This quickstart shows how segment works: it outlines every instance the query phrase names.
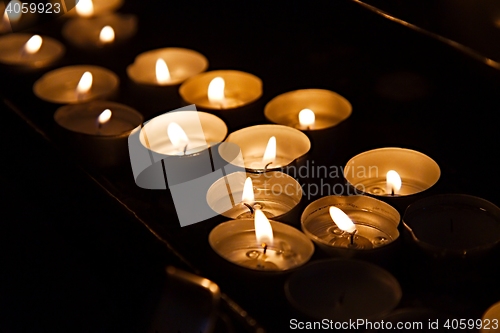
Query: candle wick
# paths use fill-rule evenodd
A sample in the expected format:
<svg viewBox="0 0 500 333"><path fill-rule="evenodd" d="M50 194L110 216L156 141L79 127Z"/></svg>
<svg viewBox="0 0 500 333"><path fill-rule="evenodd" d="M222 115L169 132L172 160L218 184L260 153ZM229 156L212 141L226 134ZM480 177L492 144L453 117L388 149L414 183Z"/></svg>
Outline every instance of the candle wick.
<svg viewBox="0 0 500 333"><path fill-rule="evenodd" d="M269 162L269 163L265 165L264 169L264 173L265 171L266 173L269 166L270 165L274 162Z"/></svg>
<svg viewBox="0 0 500 333"><path fill-rule="evenodd" d="M265 256L267 249L268 245L266 243L262 243L261 245L263 248L263 253Z"/></svg>
<svg viewBox="0 0 500 333"><path fill-rule="evenodd" d="M391 196L394 196L395 192L394 191L394 187L392 187L391 190Z"/></svg>
<svg viewBox="0 0 500 333"><path fill-rule="evenodd" d="M186 151L187 151L188 144L187 143L183 150L183 155L186 155Z"/></svg>
<svg viewBox="0 0 500 333"><path fill-rule="evenodd" d="M350 236L350 244L353 245L354 245L354 237L357 232L357 230L353 230L355 231L351 233Z"/></svg>
<svg viewBox="0 0 500 333"><path fill-rule="evenodd" d="M253 216L254 212L254 209L247 203L243 203L250 211L250 212Z"/></svg>

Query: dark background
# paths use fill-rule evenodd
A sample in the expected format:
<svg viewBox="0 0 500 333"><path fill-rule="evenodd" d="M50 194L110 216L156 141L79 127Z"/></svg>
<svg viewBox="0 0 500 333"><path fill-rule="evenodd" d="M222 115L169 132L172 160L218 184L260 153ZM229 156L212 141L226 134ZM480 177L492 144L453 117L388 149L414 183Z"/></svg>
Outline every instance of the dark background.
<svg viewBox="0 0 500 333"><path fill-rule="evenodd" d="M499 204L498 149L498 74L496 70L440 42L390 21L349 1L279 3L275 2L241 2L222 5L209 2L126 1L121 13L133 13L139 17L139 31L134 39L111 50L88 51L76 49L67 43L67 54L58 66L90 63L110 68L120 76L122 84L118 101L134 106L148 118L182 105L176 98L155 105L134 93L134 85L127 81L125 69L137 54L155 48L172 46L196 49L209 59L211 69L237 69L257 75L264 81L264 95L244 117L226 116L230 130L265 122L262 114L265 103L278 94L301 88L323 88L338 92L353 103L353 116L339 129L312 143L316 157L320 147L326 150L324 160L331 165L343 166L350 157L369 149L392 146L416 149L434 158L441 166L442 176L433 193L468 193ZM143 225L102 188L102 172L85 167L63 149L55 136L51 117L57 106L39 101L31 91L32 84L44 72L20 73L2 67L0 87L2 123L1 196L2 201L0 291L0 330L5 332L46 331L90 332L128 332L143 330L164 277L163 269L168 263L191 270ZM500 298L497 290L457 299L448 298L457 291L452 289L442 296L404 299L405 306L436 306L463 318L479 318L488 306ZM287 321L277 322L256 307L238 284L229 282L205 263L206 256L186 252L181 240L170 239L195 267L206 273L245 306L266 326L277 332L286 330ZM448 22L443 16L454 11L438 10L426 3L392 1L393 5L411 15L409 8L420 7L415 16L438 22ZM152 229L165 231L165 235L189 234L190 230L177 231L175 216L161 216L163 223L150 216L165 214L161 207L153 206L152 211L140 210L151 222ZM468 16L482 14L467 10L456 25L442 23L451 31L477 28ZM53 21L30 29L60 39L61 22ZM413 286L409 281L402 291L412 293ZM192 230L203 241L206 231ZM440 1L441 6L457 7L450 1ZM486 29L476 34L494 37Z"/></svg>

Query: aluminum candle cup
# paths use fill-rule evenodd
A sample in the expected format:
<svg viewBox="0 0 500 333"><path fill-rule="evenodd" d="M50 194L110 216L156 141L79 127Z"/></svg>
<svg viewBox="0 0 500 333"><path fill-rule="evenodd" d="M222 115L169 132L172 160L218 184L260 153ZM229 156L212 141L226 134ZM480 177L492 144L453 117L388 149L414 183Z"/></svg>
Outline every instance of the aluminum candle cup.
<svg viewBox="0 0 500 333"><path fill-rule="evenodd" d="M332 260L317 261L305 266L290 276L285 285L285 294L290 304L301 313L314 320L320 321L326 319L340 322L360 319L375 320L380 319L398 305L402 295L399 283L390 273L375 265L363 261L340 259L330 259Z"/></svg>
<svg viewBox="0 0 500 333"><path fill-rule="evenodd" d="M108 15L89 18L76 18L68 21L63 27L62 32L64 38L76 46L85 49L94 49L107 47L121 43L135 35L137 27L137 21L136 17L132 15L116 14L108 14ZM102 30L106 27L112 28L112 32L108 32L109 36Z"/></svg>
<svg viewBox="0 0 500 333"><path fill-rule="evenodd" d="M347 181L359 191L373 195L391 197L406 196L418 193L428 189L434 185L440 177L440 169L437 163L427 156L417 151L401 148L395 148L391 147L371 150L360 154L348 161L344 169L344 175ZM388 186L386 176L389 170L394 170L399 174L401 181L400 190L396 189L393 196Z"/></svg>
<svg viewBox="0 0 500 333"><path fill-rule="evenodd" d="M367 196L328 196L317 200L308 205L301 216L302 231L328 254L345 256L370 255L384 249L400 237L397 227L400 221L400 216L396 209L381 201ZM340 209L353 221L357 231L351 241L351 235L347 232L342 231L332 219L329 212L331 205Z"/></svg>
<svg viewBox="0 0 500 333"><path fill-rule="evenodd" d="M204 73L195 76L184 82L180 87L179 92L182 98L187 102L191 104L195 104L199 107L214 110L221 110L237 108L252 103L262 96L262 81L254 75L236 70L218 70ZM215 78L220 78L218 84L212 85L211 84ZM209 96L209 85L211 89L213 96Z"/></svg>
<svg viewBox="0 0 500 333"><path fill-rule="evenodd" d="M119 79L117 75L110 71L102 67L87 65L78 65L59 68L43 75L40 79L36 81L33 87L34 94L41 99L48 102L62 104L80 103L98 99L104 99L113 95L117 91L119 84ZM77 87L85 72L90 72L92 75L92 85L88 91L79 93Z"/></svg>
<svg viewBox="0 0 500 333"><path fill-rule="evenodd" d="M474 196L455 194L429 196L412 204L407 209L403 218L404 225L411 235L416 244L426 252L436 257L467 257L484 253L500 243L500 208L488 201Z"/></svg>
<svg viewBox="0 0 500 333"><path fill-rule="evenodd" d="M224 122L219 118L209 113L194 111L178 111L174 112L169 112L159 116L151 120L142 128L141 132L140 141L144 146L158 154L174 156L186 156L196 154L207 149L210 144L221 142L226 136L227 132L227 128ZM176 123L186 133L189 143L184 147L178 148L172 141L168 134L169 124ZM199 119L199 122L194 121Z"/></svg>
<svg viewBox="0 0 500 333"><path fill-rule="evenodd" d="M222 158L238 166L243 167L252 172L264 172L267 170L273 170L285 167L289 165L306 154L310 150L311 144L309 139L305 134L298 130L282 125L256 125L239 130L232 133L227 137L226 142L235 144L239 146L242 152L242 160L234 161L229 160L233 153L224 150L225 146L220 147L219 152ZM276 138L276 156L269 165L271 159L264 159L264 154L272 136Z"/></svg>
<svg viewBox="0 0 500 333"><path fill-rule="evenodd" d="M349 117L352 111L352 106L344 97L332 91L320 89L304 89L288 92L280 95L271 100L266 106L264 112L267 119L275 123L292 127L302 130L320 130L335 126ZM312 111L312 119L308 120L306 114L304 118L304 112L300 112L305 109Z"/></svg>
<svg viewBox="0 0 500 333"><path fill-rule="evenodd" d="M252 218L253 214L248 207L244 205L242 198L243 190L246 178L251 177L253 184L253 191L255 196L255 200L249 204L252 209L261 209L268 218L278 218L293 209L300 201L302 197L302 189L299 183L293 178L281 172L270 172L262 174L248 174L244 172L236 172L228 175L216 181L209 189L207 195L207 202L212 209L219 214L232 219Z"/></svg>
<svg viewBox="0 0 500 333"><path fill-rule="evenodd" d="M67 105L60 108L55 112L54 117L55 121L63 130L63 140L88 164L99 167L110 167L120 165L124 165L128 159L127 141L129 135L133 129L138 127L143 121L142 115L130 107L120 104L107 101L91 101L93 102L79 104ZM100 115L108 108L111 112L111 118L107 121L100 125L98 120Z"/></svg>
<svg viewBox="0 0 500 333"><path fill-rule="evenodd" d="M483 314L482 319L482 325L483 325L480 331L482 333L499 333L500 331L500 302L493 304L489 309L488 307L487 311Z"/></svg>
<svg viewBox="0 0 500 333"><path fill-rule="evenodd" d="M134 63L127 67L127 73L130 79L139 84L164 86L180 84L187 79L204 71L208 66L208 60L201 54L192 50L181 48L163 48L144 52L136 57ZM159 79L157 73L156 66L158 59L164 59L168 72L167 76Z"/></svg>
<svg viewBox="0 0 500 333"><path fill-rule="evenodd" d="M183 226L206 220L217 215L208 205L206 199L207 192L211 185L225 174L244 170L230 165L217 155L217 146L224 138L227 132L227 128L222 120L215 116L204 112L197 112L195 106L191 106L165 113L146 122L141 130L133 132L129 138L129 150L133 174L136 184L140 187L146 189L170 190L179 222ZM236 158L239 153L239 148L235 147Z"/></svg>
<svg viewBox="0 0 500 333"><path fill-rule="evenodd" d="M59 42L52 38L44 36L38 41L33 40L29 41L38 44L34 46L37 50L26 45L31 38L39 38L31 34L21 33L13 33L0 37L0 63L16 68L23 68L32 69L48 67L53 64L62 57L65 52L64 46ZM41 46L39 43L41 40ZM35 47L39 45L39 48Z"/></svg>
<svg viewBox="0 0 500 333"><path fill-rule="evenodd" d="M215 252L228 261L240 266L254 270L261 271L284 271L292 269L305 264L310 258L314 251L314 246L310 240L302 233L296 229L288 225L273 221L270 222L274 235L274 245L268 247L265 256L261 244L256 241L255 228L253 219L240 219L223 223L214 228L209 236L209 241L210 245Z"/></svg>

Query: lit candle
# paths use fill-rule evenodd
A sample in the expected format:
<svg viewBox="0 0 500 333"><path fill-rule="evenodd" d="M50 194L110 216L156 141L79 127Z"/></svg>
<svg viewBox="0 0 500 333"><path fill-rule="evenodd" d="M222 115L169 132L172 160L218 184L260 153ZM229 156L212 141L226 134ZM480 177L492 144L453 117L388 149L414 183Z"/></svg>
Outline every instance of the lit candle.
<svg viewBox="0 0 500 333"><path fill-rule="evenodd" d="M118 77L112 72L101 67L86 65L79 65L60 68L45 74L38 80L34 83L33 90L35 95L44 100L49 102L62 104L75 103L79 103L96 99L103 99L112 96L117 90L119 83Z"/></svg>
<svg viewBox="0 0 500 333"><path fill-rule="evenodd" d="M215 143L221 142L225 137L227 133L227 128L224 122L219 118L213 115L207 113L194 111L179 111L166 113L147 122L141 130L140 141L147 148L159 154L172 156L179 155L192 155L204 150Z"/></svg>
<svg viewBox="0 0 500 333"><path fill-rule="evenodd" d="M418 193L428 189L434 185L440 177L440 169L437 163L429 157L417 151L407 149L390 147L371 150L360 154L349 160L344 168L344 176L347 181L359 191L379 196L406 196Z"/></svg>
<svg viewBox="0 0 500 333"><path fill-rule="evenodd" d="M410 205L404 214L403 222L416 244L426 252L436 257L468 257L487 252L500 242L500 208L488 201L473 196L457 194L431 196L420 200Z"/></svg>
<svg viewBox="0 0 500 333"><path fill-rule="evenodd" d="M207 193L207 201L209 206L217 213L230 218L237 219L252 218L255 210L259 209L269 218L281 218L299 204L303 194L302 188L296 180L288 175L277 171L264 174L247 174L244 172L235 172L227 175L217 180L209 189Z"/></svg>
<svg viewBox="0 0 500 333"><path fill-rule="evenodd" d="M234 162L239 166L260 172L276 169L287 166L307 153L310 148L310 141L305 134L295 129L286 126L278 125L258 125L245 128L232 133L228 137L225 141L238 145L241 149L243 159ZM220 155L228 161L225 156L224 145L219 148Z"/></svg>
<svg viewBox="0 0 500 333"><path fill-rule="evenodd" d="M264 111L266 118L275 123L292 127L302 130L319 130L329 128L337 125L349 117L352 111L352 106L345 98L334 92L328 90L318 89L304 89L288 92L280 95L272 99L265 107Z"/></svg>
<svg viewBox="0 0 500 333"><path fill-rule="evenodd" d="M355 225L349 217L340 209L331 205L329 208L329 213L333 221L339 229L340 233L334 230L334 233L338 233L339 237L336 239L332 240L332 246L335 246L351 248L358 248L369 249L373 247L373 244L366 238L358 234L356 234L358 230Z"/></svg>
<svg viewBox="0 0 500 333"><path fill-rule="evenodd" d="M1 15L0 22L0 34L20 31L28 28L33 27L36 22L37 18L37 13L33 13L29 10L23 14L23 3L18 0L12 0L8 2L0 2L0 11Z"/></svg>
<svg viewBox="0 0 500 333"><path fill-rule="evenodd" d="M64 26L62 32L64 38L76 46L82 49L98 49L122 43L135 35L137 28L137 19L134 15L118 14L110 14L106 15L89 18L75 18L68 21Z"/></svg>
<svg viewBox="0 0 500 333"><path fill-rule="evenodd" d="M318 199L307 206L302 215L301 222L304 233L329 254L348 256L356 255L362 252L369 255L371 250L387 246L399 238L399 233L397 228L400 221L400 215L393 207L379 200L366 196L358 196L329 196Z"/></svg>
<svg viewBox="0 0 500 333"><path fill-rule="evenodd" d="M285 271L305 264L310 258L315 250L311 241L295 228L279 222L269 221L262 211L256 210L254 219L243 219L230 221L220 224L212 230L209 236L209 242L214 251L227 260L237 265L247 268L260 271Z"/></svg>
<svg viewBox="0 0 500 333"><path fill-rule="evenodd" d="M0 37L0 63L15 67L24 68L40 68L47 67L51 65L61 58L65 51L64 46L56 40L49 37L42 37L38 35L33 35L22 33L14 33Z"/></svg>
<svg viewBox="0 0 500 333"><path fill-rule="evenodd" d="M90 101L92 102L77 104L72 104L61 107L54 113L54 119L63 131L65 142L88 164L100 167L108 167L122 165L127 162L128 158L127 142L128 136L134 128L137 128L143 121L142 115L130 107L117 103L106 101Z"/></svg>
<svg viewBox="0 0 500 333"><path fill-rule="evenodd" d="M68 16L78 16L84 18L90 18L96 16L101 16L115 11L123 5L123 0L78 0L75 7L66 14Z"/></svg>
<svg viewBox="0 0 500 333"><path fill-rule="evenodd" d="M180 48L165 48L149 51L141 54L135 58L134 63L127 67L127 73L130 79L140 84L165 86L168 85L176 85L181 83L187 79L206 70L208 66L208 61L204 56L197 52L192 50Z"/></svg>
<svg viewBox="0 0 500 333"><path fill-rule="evenodd" d="M231 70L220 70L200 74L193 77L188 80L181 85L179 92L181 96L186 102L195 104L203 108L210 109L230 109L239 107L250 104L262 96L262 81L254 75L243 72Z"/></svg>
<svg viewBox="0 0 500 333"><path fill-rule="evenodd" d="M360 318L369 319L379 319L391 312L398 304L402 296L401 288L395 277L385 270L373 264L358 260L333 259L314 262L292 274L285 284L285 295L292 306L301 313L314 320L322 321L327 319L336 322L350 322Z"/></svg>

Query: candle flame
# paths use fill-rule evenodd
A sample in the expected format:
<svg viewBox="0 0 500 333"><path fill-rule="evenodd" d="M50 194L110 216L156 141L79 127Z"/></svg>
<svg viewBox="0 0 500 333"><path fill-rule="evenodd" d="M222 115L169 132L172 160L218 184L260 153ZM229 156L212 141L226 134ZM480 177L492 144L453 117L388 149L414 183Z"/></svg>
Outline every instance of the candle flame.
<svg viewBox="0 0 500 333"><path fill-rule="evenodd" d="M302 127L308 127L312 126L315 122L315 114L312 110L308 109L304 109L299 112L299 122Z"/></svg>
<svg viewBox="0 0 500 333"><path fill-rule="evenodd" d="M221 77L217 77L213 79L212 80L208 87L208 93L207 91L209 101L211 102L220 103L224 101L225 97L224 91L225 87L225 82L223 78Z"/></svg>
<svg viewBox="0 0 500 333"><path fill-rule="evenodd" d="M255 209L254 222L256 239L259 244L265 243L267 245L272 245L274 240L272 227L269 221L265 215L260 209Z"/></svg>
<svg viewBox="0 0 500 333"><path fill-rule="evenodd" d="M386 175L387 191L390 193L394 192L394 194L397 194L399 190L400 190L402 185L402 181L399 174L395 171L393 170L389 170Z"/></svg>
<svg viewBox="0 0 500 333"><path fill-rule="evenodd" d="M263 158L263 163L267 164L275 161L276 157L276 140L275 136L272 136L269 140L264 153Z"/></svg>
<svg viewBox="0 0 500 333"><path fill-rule="evenodd" d="M169 138L169 139L174 147L177 149L181 149L184 150L189 143L189 139L188 139L187 135L180 125L174 122L173 122L168 125L167 133Z"/></svg>
<svg viewBox="0 0 500 333"><path fill-rule="evenodd" d="M242 197L242 201L243 203L252 204L254 203L255 199L253 188L253 183L251 178L249 177L247 177L244 184Z"/></svg>
<svg viewBox="0 0 500 333"><path fill-rule="evenodd" d="M353 233L356 229L355 225L349 217L340 209L336 207L332 206L330 206L329 211L331 217L334 222L338 227L340 229L344 231L349 233Z"/></svg>
<svg viewBox="0 0 500 333"><path fill-rule="evenodd" d="M89 17L93 15L94 13L94 8L92 0L78 0L78 2L75 7L78 15L84 17Z"/></svg>
<svg viewBox="0 0 500 333"><path fill-rule="evenodd" d="M115 37L115 33L113 28L112 27L108 25L108 26L103 27L101 31L100 32L99 39L101 43L110 43L114 41Z"/></svg>
<svg viewBox="0 0 500 333"><path fill-rule="evenodd" d="M85 94L89 92L92 86L93 81L93 77L91 73L87 71L82 76L77 86L76 90L78 94Z"/></svg>
<svg viewBox="0 0 500 333"><path fill-rule="evenodd" d="M42 38L38 35L33 35L26 43L24 46L24 49L26 53L30 54L34 54L39 51L41 47L43 42Z"/></svg>
<svg viewBox="0 0 500 333"><path fill-rule="evenodd" d="M107 109L106 109L99 115L98 120L99 124L104 124L110 120L112 115L112 114L111 110Z"/></svg>
<svg viewBox="0 0 500 333"><path fill-rule="evenodd" d="M158 83L160 84L164 84L168 83L171 79L170 73L168 67L166 63L163 59L159 58L161 59L157 59L156 64L156 78Z"/></svg>

